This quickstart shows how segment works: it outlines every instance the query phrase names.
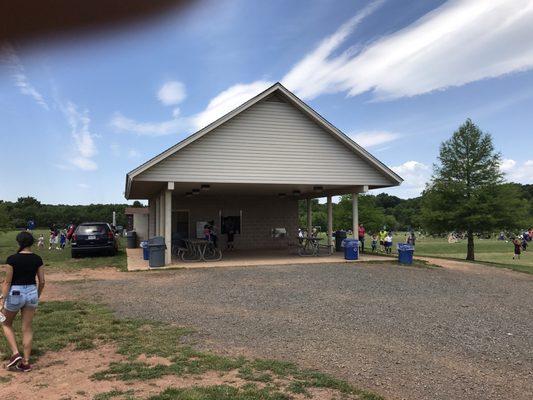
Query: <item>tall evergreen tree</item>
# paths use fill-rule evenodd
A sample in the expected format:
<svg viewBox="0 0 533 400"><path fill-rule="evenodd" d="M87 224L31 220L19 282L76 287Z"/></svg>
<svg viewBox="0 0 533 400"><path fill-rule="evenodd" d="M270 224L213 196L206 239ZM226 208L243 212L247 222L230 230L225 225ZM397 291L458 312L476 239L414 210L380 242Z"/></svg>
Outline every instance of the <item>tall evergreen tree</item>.
<svg viewBox="0 0 533 400"><path fill-rule="evenodd" d="M453 134L451 138L441 144L438 160L439 164L434 166L434 173L423 196L422 207L422 217L424 225L432 232L446 232L457 230L466 232L467 240L467 260L474 260L474 233L489 232L495 229L508 229L517 227L525 211L525 202L521 198L519 191L511 185L502 185L503 177L499 168L501 157L494 149L491 136L483 132L468 118Z"/></svg>

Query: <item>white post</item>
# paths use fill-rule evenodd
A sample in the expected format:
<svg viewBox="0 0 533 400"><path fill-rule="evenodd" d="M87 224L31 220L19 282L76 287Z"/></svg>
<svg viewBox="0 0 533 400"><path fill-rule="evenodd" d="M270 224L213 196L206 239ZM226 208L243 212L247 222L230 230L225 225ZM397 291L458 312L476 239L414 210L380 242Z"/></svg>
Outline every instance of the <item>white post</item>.
<svg viewBox="0 0 533 400"><path fill-rule="evenodd" d="M312 215L311 198L307 198L307 233L309 237L311 236L312 232Z"/></svg>
<svg viewBox="0 0 533 400"><path fill-rule="evenodd" d="M155 229L154 236L159 236L160 234L160 215L161 209L160 198L161 197L158 196L154 197L155 205Z"/></svg>
<svg viewBox="0 0 533 400"><path fill-rule="evenodd" d="M159 235L164 237L165 231L165 192L161 190L160 197L160 231Z"/></svg>
<svg viewBox="0 0 533 400"><path fill-rule="evenodd" d="M327 244L330 251L332 250L331 246L332 244L333 226L333 222L332 201L332 196L328 194L327 199Z"/></svg>
<svg viewBox="0 0 533 400"><path fill-rule="evenodd" d="M113 211L112 218L112 224L115 228L116 226L116 213L117 212Z"/></svg>
<svg viewBox="0 0 533 400"><path fill-rule="evenodd" d="M353 192L352 197L352 207L353 227L353 237L354 239L358 239L358 194Z"/></svg>
<svg viewBox="0 0 533 400"><path fill-rule="evenodd" d="M166 247L165 256L165 264L171 264L172 248L171 250L172 242L172 225L171 221L172 215L172 191L167 189L165 192L165 202L164 200L165 206L165 240Z"/></svg>

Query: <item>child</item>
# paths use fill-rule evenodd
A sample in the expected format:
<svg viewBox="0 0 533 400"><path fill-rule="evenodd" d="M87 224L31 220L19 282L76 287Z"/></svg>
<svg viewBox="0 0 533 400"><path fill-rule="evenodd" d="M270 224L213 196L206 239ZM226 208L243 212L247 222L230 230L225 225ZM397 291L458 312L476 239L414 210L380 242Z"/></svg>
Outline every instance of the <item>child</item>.
<svg viewBox="0 0 533 400"><path fill-rule="evenodd" d="M55 242L55 231L53 230L50 231L49 242L49 250L51 250Z"/></svg>
<svg viewBox="0 0 533 400"><path fill-rule="evenodd" d="M38 247L40 248L44 248L44 235L42 234L41 233L38 239Z"/></svg>
<svg viewBox="0 0 533 400"><path fill-rule="evenodd" d="M371 248L372 253L376 252L377 250L377 236L378 235L374 234L372 235Z"/></svg>
<svg viewBox="0 0 533 400"><path fill-rule="evenodd" d="M386 254L391 254L392 250L392 236L390 232L389 232L385 238L384 241L385 248Z"/></svg>
<svg viewBox="0 0 533 400"><path fill-rule="evenodd" d="M514 251L513 260L516 259L520 259L521 249L521 243L519 239L517 238L516 237L513 241L514 247Z"/></svg>
<svg viewBox="0 0 533 400"><path fill-rule="evenodd" d="M66 234L65 230L62 230L60 234L60 248L62 251L65 247L66 243Z"/></svg>

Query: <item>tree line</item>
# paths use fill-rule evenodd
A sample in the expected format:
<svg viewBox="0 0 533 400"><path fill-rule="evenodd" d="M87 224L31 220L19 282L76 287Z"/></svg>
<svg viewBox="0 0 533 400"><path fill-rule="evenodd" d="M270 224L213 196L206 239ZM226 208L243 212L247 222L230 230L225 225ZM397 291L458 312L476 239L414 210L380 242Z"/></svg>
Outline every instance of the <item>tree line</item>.
<svg viewBox="0 0 533 400"><path fill-rule="evenodd" d="M61 204L57 205L44 204L32 197L20 197L14 202L0 200L0 229L9 229L22 228L26 227L29 220L33 220L38 228L46 228L54 224L58 226L65 226L72 223L77 224L89 221L93 221L112 222L112 212L116 211L116 217L117 225L125 226L126 223L125 208L131 205L126 204L101 204L79 205L65 205ZM140 202L136 202L133 206L141 206Z"/></svg>

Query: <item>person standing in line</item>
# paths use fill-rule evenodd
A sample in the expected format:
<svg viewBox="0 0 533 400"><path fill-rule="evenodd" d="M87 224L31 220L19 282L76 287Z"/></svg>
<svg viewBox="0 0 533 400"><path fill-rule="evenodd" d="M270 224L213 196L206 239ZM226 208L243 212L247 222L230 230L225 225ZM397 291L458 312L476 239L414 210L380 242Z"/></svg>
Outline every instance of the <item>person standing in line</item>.
<svg viewBox="0 0 533 400"><path fill-rule="evenodd" d="M386 236L384 240L384 242L386 254L391 254L392 250L392 235L389 231Z"/></svg>
<svg viewBox="0 0 533 400"><path fill-rule="evenodd" d="M371 248L372 253L376 252L377 250L377 242L378 244L377 236L378 235L374 234L372 235Z"/></svg>
<svg viewBox="0 0 533 400"><path fill-rule="evenodd" d="M521 248L521 241L517 238L515 238L514 240L513 238L514 250L513 260L516 259L520 260Z"/></svg>
<svg viewBox="0 0 533 400"><path fill-rule="evenodd" d="M358 230L358 237L361 249L361 252L364 253L365 235L366 231L363 225L364 224L360 224Z"/></svg>
<svg viewBox="0 0 533 400"><path fill-rule="evenodd" d="M380 251L385 252L386 248L385 247L385 239L387 235L387 232L385 227L378 233L379 237Z"/></svg>

